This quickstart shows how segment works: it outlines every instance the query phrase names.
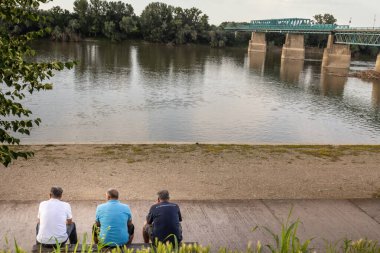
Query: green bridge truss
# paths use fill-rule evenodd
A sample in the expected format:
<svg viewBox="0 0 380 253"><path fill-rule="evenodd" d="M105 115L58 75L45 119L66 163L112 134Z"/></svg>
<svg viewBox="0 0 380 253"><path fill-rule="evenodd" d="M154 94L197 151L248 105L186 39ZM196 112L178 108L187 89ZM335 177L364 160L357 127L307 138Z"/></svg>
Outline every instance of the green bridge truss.
<svg viewBox="0 0 380 253"><path fill-rule="evenodd" d="M353 28L346 25L324 24L316 24L313 20L300 18L288 18L285 19L254 20L247 24L243 24L235 25L231 24L225 27L224 30L235 31L244 31L272 33L287 33L310 34L334 34L335 38L335 43L344 44L376 46L380 46L380 27L366 28Z"/></svg>

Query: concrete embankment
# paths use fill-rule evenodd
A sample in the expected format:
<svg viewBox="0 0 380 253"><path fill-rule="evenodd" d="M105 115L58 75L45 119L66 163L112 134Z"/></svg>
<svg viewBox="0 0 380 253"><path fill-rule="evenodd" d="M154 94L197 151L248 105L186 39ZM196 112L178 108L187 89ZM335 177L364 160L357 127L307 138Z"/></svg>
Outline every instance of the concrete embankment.
<svg viewBox="0 0 380 253"><path fill-rule="evenodd" d="M264 230L262 226L267 227L276 233L280 232L281 222L285 220L293 206L292 220L299 218L302 222L298 231L299 237L303 240L314 238L312 244L320 253L325 246L324 238L330 241L336 241L346 238L355 239L366 238L375 240L380 238L380 200L364 199L361 200L246 200L202 201L178 201L183 215L183 234L186 241L198 242L203 245L211 245L214 250L223 246L233 249L245 249L249 241L254 243L260 240L263 245L274 242L272 236ZM38 206L38 202L0 201L0 217L1 237L7 236L12 244L15 237L22 248L30 250L35 241L35 225ZM95 218L95 207L103 201L73 201L71 203L78 232L82 240L84 233L91 234L91 227ZM135 242L142 242L141 232L145 217L152 202L148 201L132 201L124 200L130 205L136 230L135 237ZM260 226L255 232L251 232L254 226ZM4 242L2 242L0 247L4 247Z"/></svg>

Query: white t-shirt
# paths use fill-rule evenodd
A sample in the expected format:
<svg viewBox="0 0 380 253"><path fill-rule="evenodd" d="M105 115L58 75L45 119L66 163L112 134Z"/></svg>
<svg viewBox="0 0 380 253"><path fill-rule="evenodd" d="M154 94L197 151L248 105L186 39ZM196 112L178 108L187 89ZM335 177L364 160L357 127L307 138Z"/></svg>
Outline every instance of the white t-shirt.
<svg viewBox="0 0 380 253"><path fill-rule="evenodd" d="M51 198L50 200L41 202L39 206L38 217L40 221L39 231L37 235L37 241L44 244L56 244L56 240L60 243L65 242L68 238L66 226L67 219L72 219L72 215L71 208L70 204L59 200Z"/></svg>

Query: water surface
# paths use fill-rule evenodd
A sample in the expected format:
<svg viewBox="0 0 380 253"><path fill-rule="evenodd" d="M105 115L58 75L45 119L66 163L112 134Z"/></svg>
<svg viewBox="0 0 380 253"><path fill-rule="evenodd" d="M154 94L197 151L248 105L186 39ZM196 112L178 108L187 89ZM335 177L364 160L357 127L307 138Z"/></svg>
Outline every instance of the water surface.
<svg viewBox="0 0 380 253"><path fill-rule="evenodd" d="M51 60L57 58L61 60L76 59L80 63L73 69L60 72L53 78L54 90L33 95L27 102L34 115L42 118L43 124L34 130L31 136L21 138L26 143L117 143L150 142L296 143L343 144L380 143L380 82L366 82L358 79L321 74L321 62L316 59L307 59L301 62L281 61L278 53L250 56L245 49L213 49L206 46L187 46L175 47L144 43L112 43L104 41L73 43L55 43L44 41L34 45L40 54L38 60ZM351 69L366 69L374 67L374 62L353 62Z"/></svg>

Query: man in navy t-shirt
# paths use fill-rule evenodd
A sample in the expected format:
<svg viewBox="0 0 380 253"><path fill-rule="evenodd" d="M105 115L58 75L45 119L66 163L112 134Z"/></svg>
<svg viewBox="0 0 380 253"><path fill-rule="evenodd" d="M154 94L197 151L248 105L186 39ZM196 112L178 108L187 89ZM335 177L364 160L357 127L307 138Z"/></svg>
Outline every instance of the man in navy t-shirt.
<svg viewBox="0 0 380 253"><path fill-rule="evenodd" d="M143 228L143 235L145 243L149 243L150 239L154 244L157 237L158 241L165 242L170 241L168 242L174 243L174 237L171 235L175 235L179 243L182 241L182 229L180 223L182 220L180 209L178 205L174 203L169 202L169 192L166 190L162 190L157 193L158 197L157 203L151 207L146 219L146 223Z"/></svg>

